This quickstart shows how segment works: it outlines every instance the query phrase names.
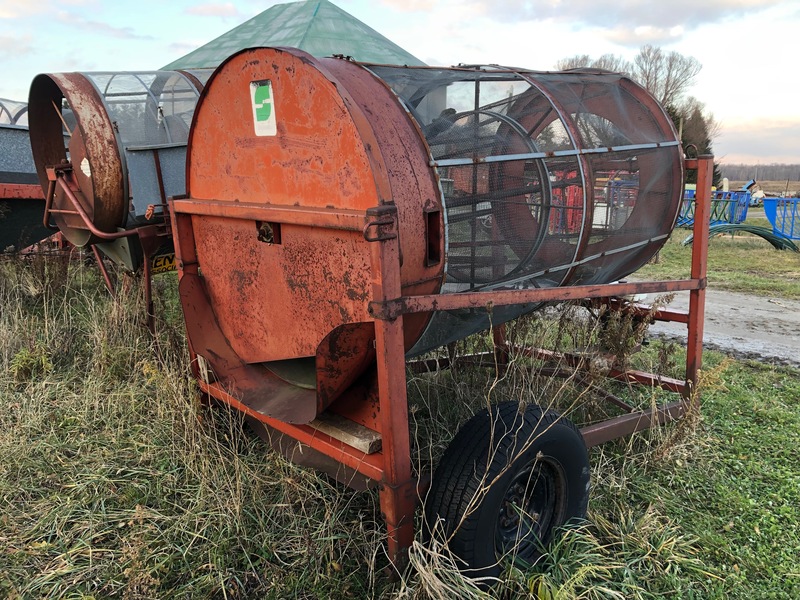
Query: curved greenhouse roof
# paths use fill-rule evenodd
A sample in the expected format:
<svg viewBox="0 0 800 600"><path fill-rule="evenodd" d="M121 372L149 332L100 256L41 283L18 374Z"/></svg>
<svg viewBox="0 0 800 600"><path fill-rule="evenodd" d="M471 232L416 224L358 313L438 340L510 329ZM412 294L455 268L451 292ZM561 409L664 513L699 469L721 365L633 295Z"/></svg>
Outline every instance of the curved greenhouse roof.
<svg viewBox="0 0 800 600"><path fill-rule="evenodd" d="M0 98L0 126L11 126L28 127L28 120L27 103Z"/></svg>

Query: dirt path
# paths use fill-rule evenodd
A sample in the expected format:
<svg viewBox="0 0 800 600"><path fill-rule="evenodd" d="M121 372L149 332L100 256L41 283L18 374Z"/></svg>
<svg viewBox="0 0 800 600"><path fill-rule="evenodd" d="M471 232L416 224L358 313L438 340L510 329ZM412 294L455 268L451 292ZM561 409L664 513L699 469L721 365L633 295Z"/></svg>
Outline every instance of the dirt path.
<svg viewBox="0 0 800 600"><path fill-rule="evenodd" d="M765 362L800 367L800 301L762 297L723 291L707 290L704 332L704 346L719 350L738 358L753 359ZM650 335L686 339L686 326L675 323L654 323L650 328ZM679 293L670 307L688 310L689 293ZM644 301L652 301L652 295Z"/></svg>

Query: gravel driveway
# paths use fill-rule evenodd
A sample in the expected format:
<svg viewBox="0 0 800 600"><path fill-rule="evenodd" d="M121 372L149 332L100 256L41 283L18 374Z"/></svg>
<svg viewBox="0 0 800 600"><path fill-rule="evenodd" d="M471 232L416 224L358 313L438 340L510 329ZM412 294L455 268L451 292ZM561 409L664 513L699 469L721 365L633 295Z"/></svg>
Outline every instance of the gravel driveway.
<svg viewBox="0 0 800 600"><path fill-rule="evenodd" d="M756 296L724 291L708 290L706 296L706 315L704 329L704 347L724 351L737 358L752 359L770 363L800 367L800 301ZM658 323L651 325L650 334L656 337L686 338L686 326L678 323ZM689 293L677 293L670 307L688 310ZM654 296L648 296L643 302L652 302Z"/></svg>

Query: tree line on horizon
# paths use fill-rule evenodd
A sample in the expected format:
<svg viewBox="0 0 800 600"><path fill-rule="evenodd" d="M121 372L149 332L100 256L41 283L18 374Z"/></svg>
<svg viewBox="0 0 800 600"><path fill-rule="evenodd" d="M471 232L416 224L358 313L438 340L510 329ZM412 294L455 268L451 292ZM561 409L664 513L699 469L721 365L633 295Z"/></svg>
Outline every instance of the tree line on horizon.
<svg viewBox="0 0 800 600"><path fill-rule="evenodd" d="M763 164L726 164L720 165L722 175L732 181L748 181L752 179L764 181L800 181L800 164L785 164L781 163Z"/></svg>

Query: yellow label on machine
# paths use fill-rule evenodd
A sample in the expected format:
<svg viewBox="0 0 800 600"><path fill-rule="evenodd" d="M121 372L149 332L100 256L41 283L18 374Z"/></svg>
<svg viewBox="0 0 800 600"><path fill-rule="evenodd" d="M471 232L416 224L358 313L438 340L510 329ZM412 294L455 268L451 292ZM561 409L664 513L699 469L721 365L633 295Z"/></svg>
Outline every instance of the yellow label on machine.
<svg viewBox="0 0 800 600"><path fill-rule="evenodd" d="M174 253L167 254L159 255L153 258L151 268L151 274L157 274L176 270L177 268L176 258Z"/></svg>

